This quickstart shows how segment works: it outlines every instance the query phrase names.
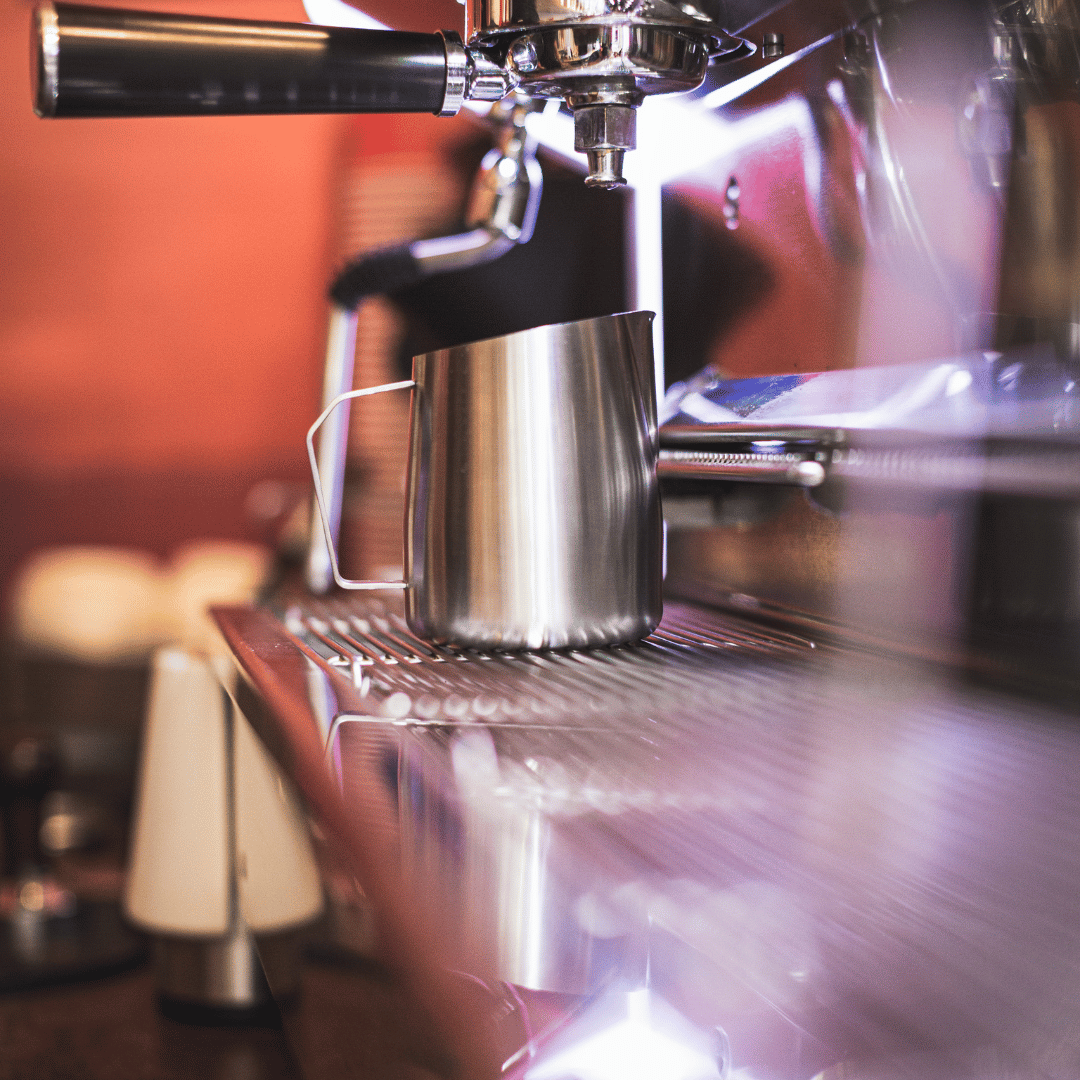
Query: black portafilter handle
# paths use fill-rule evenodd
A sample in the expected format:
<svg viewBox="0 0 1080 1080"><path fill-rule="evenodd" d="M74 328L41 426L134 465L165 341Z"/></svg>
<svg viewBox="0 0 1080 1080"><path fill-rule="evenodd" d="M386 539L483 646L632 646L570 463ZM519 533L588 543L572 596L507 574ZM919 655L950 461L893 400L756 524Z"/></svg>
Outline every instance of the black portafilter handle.
<svg viewBox="0 0 1080 1080"><path fill-rule="evenodd" d="M48 2L34 11L32 67L35 111L43 117L105 117L398 112L442 113L447 96L447 39L441 35L153 13Z"/></svg>

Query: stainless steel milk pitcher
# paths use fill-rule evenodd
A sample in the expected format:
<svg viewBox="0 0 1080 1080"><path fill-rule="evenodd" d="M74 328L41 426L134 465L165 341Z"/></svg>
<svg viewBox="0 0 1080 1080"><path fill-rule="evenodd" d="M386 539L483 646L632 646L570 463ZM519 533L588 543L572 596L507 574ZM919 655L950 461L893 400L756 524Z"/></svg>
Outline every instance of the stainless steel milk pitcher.
<svg viewBox="0 0 1080 1080"><path fill-rule="evenodd" d="M660 621L662 528L656 473L656 410L652 371L651 312L633 312L538 328L414 357L412 380L343 394L327 407L308 433L308 448L336 582L345 589L405 588L407 620L416 634L468 648L506 650L591 647L635 640L649 633ZM413 390L405 524L405 581L361 582L342 578L334 552L314 450L314 434L333 408L347 399L411 386Z"/></svg>

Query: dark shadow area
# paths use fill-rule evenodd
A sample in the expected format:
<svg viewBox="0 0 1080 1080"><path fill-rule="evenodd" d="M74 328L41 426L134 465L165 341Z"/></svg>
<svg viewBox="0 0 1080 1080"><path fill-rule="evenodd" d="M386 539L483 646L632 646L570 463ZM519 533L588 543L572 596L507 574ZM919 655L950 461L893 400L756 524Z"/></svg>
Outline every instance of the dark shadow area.
<svg viewBox="0 0 1080 1080"><path fill-rule="evenodd" d="M490 263L469 270L441 275L391 294L394 301L405 315L407 327L398 352L399 369L409 377L412 356L448 346L495 337L530 328L621 312L627 309L625 226L630 193L589 190L580 175L541 155L545 185L532 240Z"/></svg>
<svg viewBox="0 0 1080 1080"><path fill-rule="evenodd" d="M764 260L733 231L706 217L677 192L666 190L662 201L665 351L665 380L667 385L687 379L705 366L716 342L733 327L736 321L764 301L775 285L772 274Z"/></svg>

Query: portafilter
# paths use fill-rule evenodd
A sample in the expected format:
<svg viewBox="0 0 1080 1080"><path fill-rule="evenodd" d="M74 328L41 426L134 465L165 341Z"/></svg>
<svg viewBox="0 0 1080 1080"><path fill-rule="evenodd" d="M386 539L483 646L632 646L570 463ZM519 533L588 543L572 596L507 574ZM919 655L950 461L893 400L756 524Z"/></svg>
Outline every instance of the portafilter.
<svg viewBox="0 0 1080 1080"><path fill-rule="evenodd" d="M55 3L43 3L34 14L34 103L40 117L65 117L323 113L426 112L453 116L466 100L495 101L516 89L531 97L563 98L575 116L575 149L588 155L590 185L609 188L624 183L622 164L625 151L636 146L636 109L648 94L690 91L702 84L710 59L743 57L755 51L749 43L729 33L724 24L743 26L768 3L717 5L714 0L674 3L663 0L558 0L538 6L534 0L470 0L466 18L467 43L454 30L431 34L154 13Z"/></svg>

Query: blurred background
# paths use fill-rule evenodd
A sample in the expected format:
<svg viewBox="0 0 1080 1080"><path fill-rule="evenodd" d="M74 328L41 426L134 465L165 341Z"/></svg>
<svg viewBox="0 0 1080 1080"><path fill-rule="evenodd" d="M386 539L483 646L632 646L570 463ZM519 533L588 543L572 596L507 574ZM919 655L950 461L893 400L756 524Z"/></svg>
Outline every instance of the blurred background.
<svg viewBox="0 0 1080 1080"><path fill-rule="evenodd" d="M137 671L153 644L187 632L174 623L185 599L250 592L308 484L302 437L316 410L325 342L325 286L348 252L438 226L454 215L461 191L431 181L448 144L471 134L467 121L438 121L433 117L283 117L43 122L31 110L28 51L31 2L5 0L0 7L0 78L3 82L0 230L5 239L0 288L0 620L5 645L0 715L5 725L56 722L63 709L55 676L36 679L26 660L76 660L129 669L129 711L138 696ZM195 1L185 12L288 21L307 19L298 0ZM384 13L402 27L431 29L460 22L460 6L413 1ZM122 722L94 700L83 685L74 691L84 726ZM364 332L366 342L391 332L375 312Z"/></svg>
<svg viewBox="0 0 1080 1080"><path fill-rule="evenodd" d="M302 536L309 483L302 438L318 407L326 329L325 288L347 253L439 227L457 215L471 163L460 184L433 182L451 146L476 136L468 121L415 117L282 117L44 122L31 109L28 49L32 4L25 0L0 3L0 126L5 152L0 157L0 508L0 808L4 813L0 908L12 907L11 891L25 865L47 861L62 889L110 904L119 894L151 652L169 641L212 652L217 644L203 612L211 600L251 600ZM243 18L306 21L299 0L230 0L179 5L152 1L137 6ZM358 380L384 381L388 341L401 335L390 309L371 304L363 325ZM459 4L384 2L381 17L416 31L459 25ZM10 955L7 937L0 946L0 990L49 981L48 964L31 969ZM404 442L405 402L377 416L368 444ZM400 474L394 457L381 472L385 498L399 498ZM114 919L100 941L113 937L113 957L131 954ZM400 544L400 534L387 537L385 562Z"/></svg>
<svg viewBox="0 0 1080 1080"><path fill-rule="evenodd" d="M0 132L0 232L5 238L0 290L0 792L0 1031L31 1030L21 1049L0 1034L0 1054L23 1067L57 1068L56 1025L73 1024L84 1068L96 1076L92 1032L131 1029L184 1046L153 1014L150 975L27 999L30 992L138 965L146 947L118 914L153 653L171 643L203 655L224 648L205 612L211 602L250 603L288 573L305 551L310 483L303 435L318 412L327 329L326 287L349 256L405 239L454 230L490 136L471 116L324 116L42 121L32 112L29 63L31 0L0 0ZM362 305L353 380L359 386L392 381L418 351L531 326L626 309L623 228L628 199L585 189L578 174L545 159L545 196L534 242L496 264ZM398 577L409 398L386 396L352 413L343 537L347 573ZM300 0L153 0L125 6L236 18L306 22ZM398 29L428 31L461 26L464 10L453 0L381 0L364 9ZM45 915L76 914L49 921L45 940L20 942L16 923L42 882ZM205 1048L215 1069L235 1051L261 1076L282 1055L256 1046ZM151 1067L132 1058L120 1073L171 1075L168 1051ZM594 226L587 237L567 223L584 212Z"/></svg>

